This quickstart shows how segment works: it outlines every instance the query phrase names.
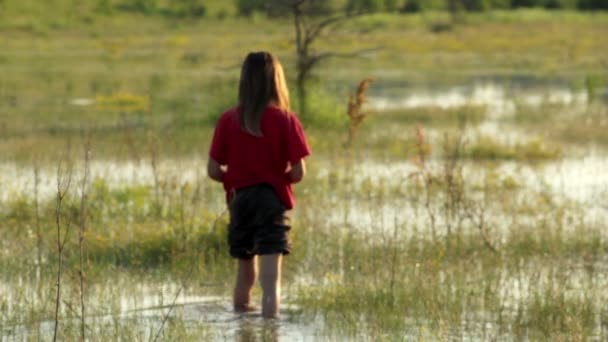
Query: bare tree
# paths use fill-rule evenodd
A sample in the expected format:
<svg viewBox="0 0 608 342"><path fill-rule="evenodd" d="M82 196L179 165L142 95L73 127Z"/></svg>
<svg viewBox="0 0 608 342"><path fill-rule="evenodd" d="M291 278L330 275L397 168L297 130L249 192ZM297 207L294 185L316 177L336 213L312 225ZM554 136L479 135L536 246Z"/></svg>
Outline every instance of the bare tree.
<svg viewBox="0 0 608 342"><path fill-rule="evenodd" d="M308 100L307 88L313 69L320 64L320 62L331 57L355 57L370 51L376 50L376 48L371 48L344 53L331 52L327 51L323 52L316 52L313 48L314 43L320 38L337 27L340 23L366 13L362 12L348 14L344 12L331 14L321 14L314 11L315 7L311 5L315 0L282 0L280 5L288 7L293 17L295 33L296 57L297 76L296 77L296 89L300 114L303 116L308 116L307 100Z"/></svg>

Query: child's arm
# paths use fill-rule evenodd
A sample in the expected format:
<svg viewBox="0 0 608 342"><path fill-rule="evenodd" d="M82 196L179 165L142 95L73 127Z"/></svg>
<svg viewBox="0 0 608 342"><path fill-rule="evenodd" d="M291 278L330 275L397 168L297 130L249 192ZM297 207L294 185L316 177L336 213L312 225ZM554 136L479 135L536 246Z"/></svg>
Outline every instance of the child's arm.
<svg viewBox="0 0 608 342"><path fill-rule="evenodd" d="M288 169L287 174L289 179L292 183L296 183L300 182L303 178L306 172L305 160L301 159L297 162L297 163L293 164L289 170Z"/></svg>
<svg viewBox="0 0 608 342"><path fill-rule="evenodd" d="M217 161L212 158L208 158L207 169L207 173L210 178L218 182L223 182L224 170L222 170L221 166Z"/></svg>

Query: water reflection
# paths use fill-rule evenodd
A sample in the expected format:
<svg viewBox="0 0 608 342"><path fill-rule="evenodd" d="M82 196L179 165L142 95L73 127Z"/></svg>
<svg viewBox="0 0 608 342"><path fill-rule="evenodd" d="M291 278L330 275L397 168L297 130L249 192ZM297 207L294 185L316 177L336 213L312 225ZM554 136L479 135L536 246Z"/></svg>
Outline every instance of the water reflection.
<svg viewBox="0 0 608 342"><path fill-rule="evenodd" d="M234 340L242 342L279 342L279 333L280 321L276 319L261 319L261 321L257 321L249 318L244 318L239 321Z"/></svg>
<svg viewBox="0 0 608 342"><path fill-rule="evenodd" d="M172 305L171 321L182 322L185 330L195 335L202 326L204 340L215 341L234 341L251 342L316 340L322 336L323 319L307 322L296 317L299 308L286 303L280 319L263 319L259 313L237 314L230 309L230 298L219 296L195 296L196 291L187 291L173 303L157 304L163 302L162 298L173 298L176 284L166 282L156 283L149 279L137 279L132 274L129 282L126 274L112 276L113 280L103 284L104 290L96 289L88 303L89 312L87 320L90 331L107 337L107 331L126 329L145 340L151 340L160 328L164 317ZM532 260L501 271L491 279L481 279L483 264L462 265L468 270L466 284L483 283L497 293L504 317L515 317L521 308L525 309L535 296L547 294L558 284L564 288L568 298L593 297L593 311L599 312L608 299L608 260L604 257L594 261L576 260ZM9 306L3 306L3 316L18 318L0 321L0 340L21 340L48 339L53 330L53 322L48 315L40 316L41 320L34 322L27 320L14 310L24 311L24 305L35 288L35 282L30 279L26 282L12 278L0 279L0 288ZM475 340L486 340L488 336L503 337L507 340L512 340L511 330L492 321L492 312L467 312L462 331L454 331L455 336L463 336ZM93 309L99 305L98 301L128 303L132 307L102 312ZM417 339L425 333L419 329L420 318L410 317L412 324L413 339ZM62 324L78 324L77 319L64 316ZM156 291L144 291L137 283L145 283L148 290L156 287ZM138 300L125 302L124 298L133 297L135 293L139 294ZM18 283L22 288L22 294L16 293ZM595 336L600 340L600 332ZM296 278L295 282L304 281Z"/></svg>

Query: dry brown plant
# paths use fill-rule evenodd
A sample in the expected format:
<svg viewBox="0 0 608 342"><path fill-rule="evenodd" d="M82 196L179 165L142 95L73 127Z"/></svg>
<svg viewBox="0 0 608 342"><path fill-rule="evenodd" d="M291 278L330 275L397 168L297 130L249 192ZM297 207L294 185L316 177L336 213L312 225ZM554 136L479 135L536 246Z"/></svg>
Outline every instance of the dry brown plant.
<svg viewBox="0 0 608 342"><path fill-rule="evenodd" d="M347 114L349 118L348 136L344 146L348 148L352 145L356 134L360 126L366 117L368 117L370 113L369 111L363 111L363 106L366 101L366 92L370 84L373 81L370 77L360 81L355 94L350 94L347 106Z"/></svg>
<svg viewBox="0 0 608 342"><path fill-rule="evenodd" d="M433 194L432 189L435 182L435 177L431 171L427 164L427 157L431 151L431 146L426 140L424 132L422 127L418 125L415 129L415 140L414 144L416 153L412 161L417 166L418 171L410 175L422 181L424 193L424 206L429 219L433 241L436 241L437 236L436 227L437 215L432 205L431 206Z"/></svg>

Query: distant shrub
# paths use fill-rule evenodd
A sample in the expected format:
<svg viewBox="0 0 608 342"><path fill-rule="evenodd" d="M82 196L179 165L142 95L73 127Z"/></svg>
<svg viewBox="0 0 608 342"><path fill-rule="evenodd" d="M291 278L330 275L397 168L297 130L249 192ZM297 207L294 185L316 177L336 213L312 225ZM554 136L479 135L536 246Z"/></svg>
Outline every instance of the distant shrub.
<svg viewBox="0 0 608 342"><path fill-rule="evenodd" d="M238 14L242 16L251 16L256 12L263 13L269 16L285 16L290 14L292 10L290 5L284 1L280 0L235 0ZM336 9L333 1L321 0L308 0L301 9L310 15L316 15L327 14Z"/></svg>
<svg viewBox="0 0 608 342"><path fill-rule="evenodd" d="M511 0L491 0L490 2L492 9L508 9L511 5Z"/></svg>
<svg viewBox="0 0 608 342"><path fill-rule="evenodd" d="M156 14L171 17L204 17L207 13L207 9L204 4L204 0L173 0L161 6L158 0L124 0L117 8L122 10L147 14ZM112 11L111 0L98 0L97 7L97 11L108 13Z"/></svg>
<svg viewBox="0 0 608 342"><path fill-rule="evenodd" d="M459 0L462 4L464 9L468 11L483 11L491 9L492 5L491 1L489 0Z"/></svg>
<svg viewBox="0 0 608 342"><path fill-rule="evenodd" d="M105 14L111 14L113 10L113 8L110 0L97 0L94 10L98 13Z"/></svg>
<svg viewBox="0 0 608 342"><path fill-rule="evenodd" d="M453 13L463 11L483 11L488 10L492 8L492 0L447 0L447 6L448 10Z"/></svg>
<svg viewBox="0 0 608 342"><path fill-rule="evenodd" d="M608 1L604 0L579 0L577 6L579 9L588 10L595 10L599 9L604 10L608 10Z"/></svg>
<svg viewBox="0 0 608 342"><path fill-rule="evenodd" d="M120 7L125 10L147 14L155 12L158 8L158 4L157 0L124 0Z"/></svg>
<svg viewBox="0 0 608 342"><path fill-rule="evenodd" d="M422 11L423 8L421 4L422 0L407 0L404 5L400 8L400 12L405 13L414 13Z"/></svg>
<svg viewBox="0 0 608 342"><path fill-rule="evenodd" d="M346 9L347 13L360 12L376 13L379 12L393 12L398 10L399 6L399 1L395 0L350 0L347 2Z"/></svg>
<svg viewBox="0 0 608 342"><path fill-rule="evenodd" d="M429 30L434 33L438 33L437 34L451 31L453 28L453 24L449 22L445 21L435 21L437 22L432 22L429 26Z"/></svg>
<svg viewBox="0 0 608 342"><path fill-rule="evenodd" d="M206 8L202 0L173 0L171 3L171 11L176 15L182 17L204 17L206 13Z"/></svg>
<svg viewBox="0 0 608 342"><path fill-rule="evenodd" d="M533 7L540 6L542 5L539 0L512 0L511 2L511 6L512 8L529 7Z"/></svg>
<svg viewBox="0 0 608 342"><path fill-rule="evenodd" d="M248 16L252 15L255 11L264 11L265 9L265 1L257 0L236 0L236 4L238 12L241 16Z"/></svg>
<svg viewBox="0 0 608 342"><path fill-rule="evenodd" d="M549 9L575 8L594 9L601 8L602 4L608 6L608 1L602 0L446 0L439 2L433 0L429 1L417 0L406 0L404 4L400 7L400 12L405 13L411 13L429 10L443 10L447 9L453 11L482 11L494 9L511 9L522 8L541 7ZM590 3L594 3L593 7Z"/></svg>
<svg viewBox="0 0 608 342"><path fill-rule="evenodd" d="M384 3L385 11L392 12L394 12L398 10L400 1L394 0L384 0Z"/></svg>
<svg viewBox="0 0 608 342"><path fill-rule="evenodd" d="M346 12L350 14L363 12L374 13L379 12L384 10L384 0L348 0L346 7Z"/></svg>
<svg viewBox="0 0 608 342"><path fill-rule="evenodd" d="M216 18L220 20L225 20L229 15L228 11L226 9L222 9L216 14Z"/></svg>

